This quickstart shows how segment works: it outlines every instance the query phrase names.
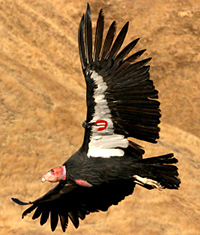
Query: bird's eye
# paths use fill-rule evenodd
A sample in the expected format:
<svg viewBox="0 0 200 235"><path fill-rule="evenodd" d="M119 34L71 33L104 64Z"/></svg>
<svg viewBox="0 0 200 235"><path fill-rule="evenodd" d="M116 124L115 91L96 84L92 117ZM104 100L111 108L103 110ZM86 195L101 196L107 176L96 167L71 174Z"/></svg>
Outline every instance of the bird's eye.
<svg viewBox="0 0 200 235"><path fill-rule="evenodd" d="M49 170L53 173L54 173L54 169Z"/></svg>

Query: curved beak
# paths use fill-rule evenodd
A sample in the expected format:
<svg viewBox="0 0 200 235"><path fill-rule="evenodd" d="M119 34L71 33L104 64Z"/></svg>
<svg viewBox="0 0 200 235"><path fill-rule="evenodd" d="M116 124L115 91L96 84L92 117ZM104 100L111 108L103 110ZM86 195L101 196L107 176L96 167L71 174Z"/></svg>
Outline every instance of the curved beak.
<svg viewBox="0 0 200 235"><path fill-rule="evenodd" d="M43 175L41 179L41 182L45 182L46 180L51 181L52 175L51 171L49 171Z"/></svg>
<svg viewBox="0 0 200 235"><path fill-rule="evenodd" d="M46 179L42 177L41 180L42 183L46 181Z"/></svg>

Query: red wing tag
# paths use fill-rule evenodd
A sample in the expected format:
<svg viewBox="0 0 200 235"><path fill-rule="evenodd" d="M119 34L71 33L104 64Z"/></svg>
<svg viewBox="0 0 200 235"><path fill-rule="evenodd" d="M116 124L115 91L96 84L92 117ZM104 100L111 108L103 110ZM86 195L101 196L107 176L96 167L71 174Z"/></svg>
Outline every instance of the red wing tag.
<svg viewBox="0 0 200 235"><path fill-rule="evenodd" d="M98 128L97 131L102 131L106 129L108 124L107 121L103 120L98 120L97 119L96 124Z"/></svg>

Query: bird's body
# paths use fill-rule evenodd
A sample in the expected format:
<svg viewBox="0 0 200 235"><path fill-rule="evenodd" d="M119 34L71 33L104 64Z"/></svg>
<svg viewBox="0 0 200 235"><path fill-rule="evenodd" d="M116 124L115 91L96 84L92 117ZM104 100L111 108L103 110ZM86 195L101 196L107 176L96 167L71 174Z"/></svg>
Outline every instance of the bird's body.
<svg viewBox="0 0 200 235"><path fill-rule="evenodd" d="M154 143L159 137L159 132L160 112L158 98L158 93L149 77L149 67L147 64L150 60L150 58L136 62L137 58L144 53L145 49L135 53L128 57L129 52L133 49L139 39L133 41L120 51L121 46L128 30L128 23L126 23L114 41L116 26L115 22L112 23L103 44L104 18L102 11L100 11L95 34L94 49L92 39L91 12L88 4L86 14L82 17L79 28L79 50L82 67L86 82L87 88L87 112L86 121L82 122L85 129L84 141L79 150L75 153L60 167L54 168L43 176L42 181L59 182L57 186L38 199L32 202L24 203L15 198L12 200L21 205L32 204L31 207L24 211L23 217L35 209L33 220L41 216L40 223L42 226L47 221L50 215L52 232L56 228L59 217L63 231L66 229L69 217L76 228L79 226L79 218L83 220L88 213L101 210L105 211L112 205L122 200L128 195L132 194L136 183L148 189L161 188L178 189L180 182L178 177L177 167L173 165L178 160L171 154L166 154L161 156L143 159L144 149L127 138L132 137Z"/></svg>
<svg viewBox="0 0 200 235"><path fill-rule="evenodd" d="M132 158L134 157L126 156L122 157L124 158L114 157L105 159L98 157L100 158L86 158L88 157L80 152L79 153L75 153L75 157L70 158L66 163L67 174L70 178L68 179L74 179L72 180L78 179L82 179L87 181L94 186L98 186L105 182L107 182L111 181L131 178L134 173L134 164L136 161ZM79 154L80 158L77 157ZM137 173L135 170L135 174Z"/></svg>

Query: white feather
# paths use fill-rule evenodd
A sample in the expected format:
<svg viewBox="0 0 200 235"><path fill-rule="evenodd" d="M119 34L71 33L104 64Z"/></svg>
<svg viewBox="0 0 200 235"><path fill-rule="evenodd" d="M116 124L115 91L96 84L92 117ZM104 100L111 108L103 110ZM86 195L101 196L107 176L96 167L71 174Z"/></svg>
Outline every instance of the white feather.
<svg viewBox="0 0 200 235"><path fill-rule="evenodd" d="M97 73L95 71L91 71L91 77L94 81L97 86L98 87L94 89L94 100L96 105L95 106L94 110L95 110L93 118L90 123L96 122L98 120L102 120L106 121L108 125L106 129L102 131L98 131L99 126L92 126L92 134L90 138L88 154L86 155L89 157L103 157L108 158L112 156L118 156L120 157L124 155L124 151L120 148L127 148L128 146L128 141L124 136L119 134L115 134L114 131L113 123L111 117L111 113L104 93L107 89L108 88L106 82L104 82L102 76L101 76Z"/></svg>
<svg viewBox="0 0 200 235"><path fill-rule="evenodd" d="M101 149L97 150L93 149L90 149L88 153L89 157L97 157L110 158L111 156L115 156L122 157L124 155L124 151L120 149Z"/></svg>

